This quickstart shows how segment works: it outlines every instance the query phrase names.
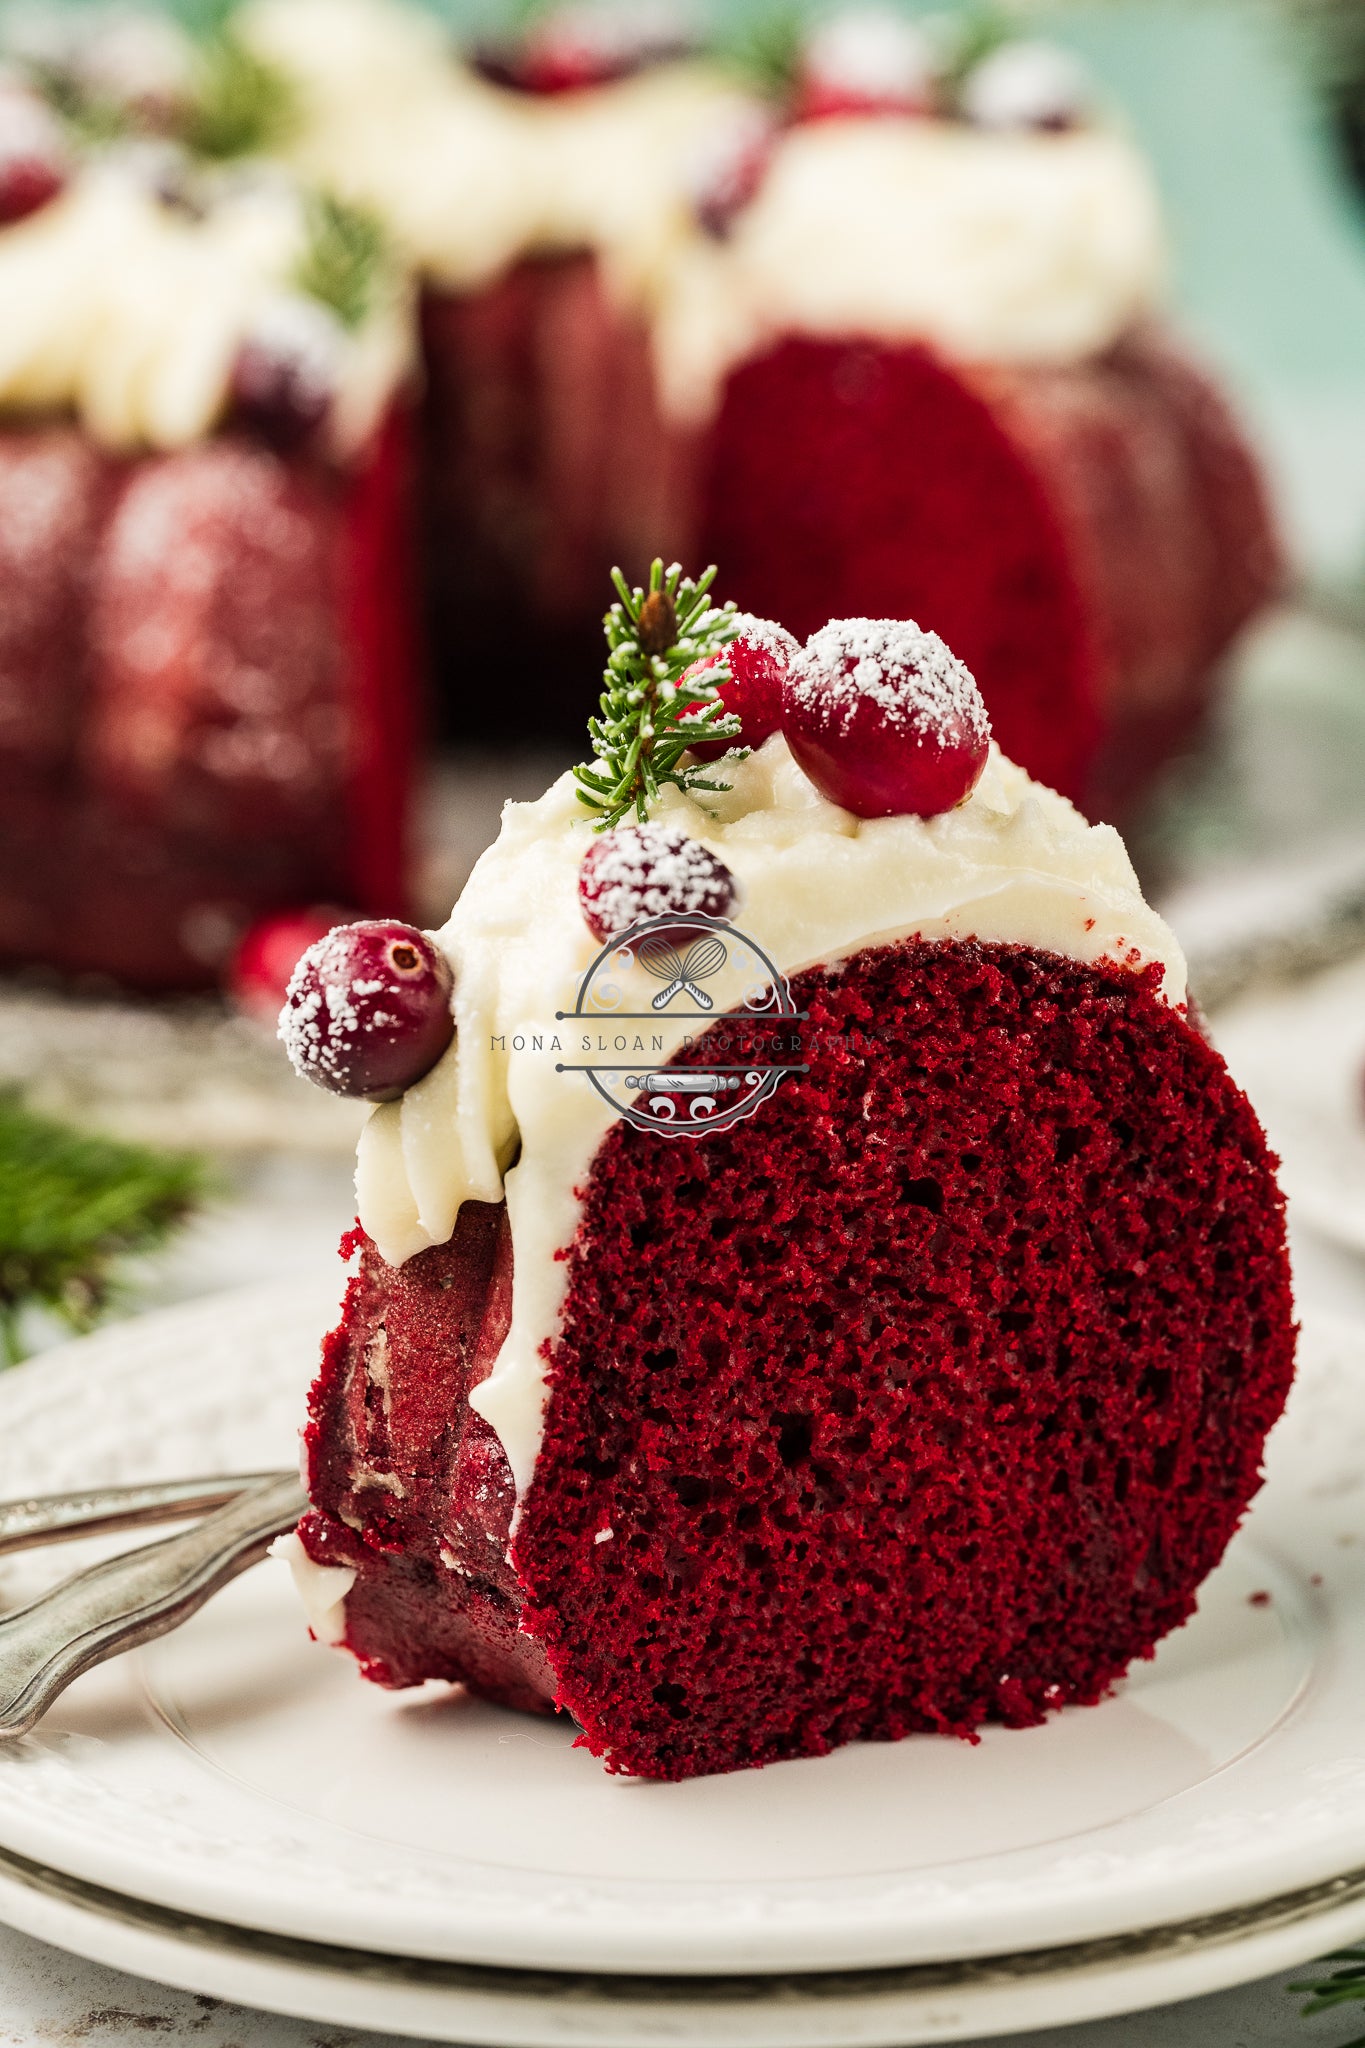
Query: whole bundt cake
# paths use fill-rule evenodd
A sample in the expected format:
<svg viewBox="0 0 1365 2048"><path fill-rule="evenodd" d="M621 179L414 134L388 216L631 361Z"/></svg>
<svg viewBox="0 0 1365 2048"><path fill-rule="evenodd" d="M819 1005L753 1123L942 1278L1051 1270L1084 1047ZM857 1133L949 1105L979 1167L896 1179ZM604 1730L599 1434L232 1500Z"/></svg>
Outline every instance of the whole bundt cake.
<svg viewBox="0 0 1365 2048"><path fill-rule="evenodd" d="M1002 758L968 673L936 636L896 620L836 620L800 646L777 626L723 612L658 565L650 590L621 593L593 761L505 819L441 934L359 927L300 962L281 1027L300 1068L344 1091L390 1081L413 1014L407 1090L377 1107L362 1139L354 1273L312 1395L304 1444L312 1508L289 1545L315 1629L388 1687L446 1678L514 1707L568 1712L610 1770L671 1779L820 1753L849 1740L1033 1723L1058 1706L1095 1701L1190 1612L1259 1483L1262 1449L1293 1372L1293 1325L1281 1200L1256 1118L1188 1012L1177 942L1143 900L1120 840ZM768 721L778 666L781 728L743 755Z"/></svg>
<svg viewBox="0 0 1365 2048"><path fill-rule="evenodd" d="M249 0L243 32L296 82L303 114L297 161L386 220L424 283L426 546L431 621L448 730L460 735L578 727L603 575L614 560L640 571L654 553L716 560L738 602L806 634L832 615L914 615L970 662L1006 753L1095 815L1119 816L1201 725L1225 650L1282 579L1278 541L1257 463L1215 379L1192 361L1163 321L1165 245L1153 177L1133 138L1064 54L978 22L976 59L888 9L852 6L798 35L786 83L760 94L711 50L659 44L648 7L546 8L496 66L475 50L462 61L431 21L388 0ZM590 47L587 24L611 20L618 38ZM481 685L491 663L516 687L491 693ZM514 605L522 628L510 647L502 623Z"/></svg>

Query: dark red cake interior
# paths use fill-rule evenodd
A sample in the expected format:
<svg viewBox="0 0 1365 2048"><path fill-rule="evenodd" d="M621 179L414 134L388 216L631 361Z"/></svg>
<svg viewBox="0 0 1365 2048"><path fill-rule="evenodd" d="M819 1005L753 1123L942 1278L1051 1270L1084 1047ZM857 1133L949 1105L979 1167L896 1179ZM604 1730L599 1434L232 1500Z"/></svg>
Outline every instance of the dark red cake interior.
<svg viewBox="0 0 1365 2048"><path fill-rule="evenodd" d="M911 617L940 634L976 674L1004 751L1094 813L1118 814L1198 727L1229 640L1276 589L1282 566L1258 467L1215 385L1154 329L1130 334L1109 353L1059 367L966 366L937 358L928 348L858 339L787 338L732 372L714 424L687 430L661 411L646 328L621 317L589 256L525 261L481 294L426 300L426 512L431 615L447 728L458 735L522 736L528 709L541 729L576 733L595 705L596 637L603 585L614 561L636 578L654 555L717 563L726 596L804 636L833 616ZM515 689L486 690L490 662Z"/></svg>
<svg viewBox="0 0 1365 2048"><path fill-rule="evenodd" d="M544 1443L506 1559L512 1488L498 1445L463 1397L490 1368L506 1323L510 1250L500 1211L467 1206L453 1241L392 1270L367 1246L312 1399L308 1549L319 1561L357 1565L346 1639L372 1677L394 1685L443 1676L519 1705L557 1701L612 1769L669 1778L818 1753L847 1740L1031 1722L1065 1702L1093 1701L1187 1614L1258 1484L1264 1435L1282 1406L1292 1369L1293 1331L1281 1203L1258 1125L1212 1048L1156 995L1157 969L1088 968L1023 948L910 943L797 979L810 1063L749 1120L693 1141L614 1125L596 1158L574 1247Z"/></svg>
<svg viewBox="0 0 1365 2048"><path fill-rule="evenodd" d="M1273 528L1255 466L1213 385L1157 336L1143 333L1101 358L1064 368L972 369L946 365L925 349L792 338L736 370L727 387L711 455L701 554L724 565L725 587L746 608L781 620L802 638L833 616L910 617L941 635L977 677L1003 751L1093 814L1114 815L1197 726L1212 687L1214 666L1236 631L1274 589L1279 572Z"/></svg>

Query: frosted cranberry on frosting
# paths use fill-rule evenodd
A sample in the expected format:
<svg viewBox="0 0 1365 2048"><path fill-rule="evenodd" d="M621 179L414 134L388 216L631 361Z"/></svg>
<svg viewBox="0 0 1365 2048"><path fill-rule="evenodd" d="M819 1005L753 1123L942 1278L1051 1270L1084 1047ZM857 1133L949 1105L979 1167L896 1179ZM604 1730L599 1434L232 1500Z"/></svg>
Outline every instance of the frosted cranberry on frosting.
<svg viewBox="0 0 1365 2048"><path fill-rule="evenodd" d="M69 159L59 122L41 100L18 85L0 78L0 228L22 220L45 206L65 189L70 171Z"/></svg>
<svg viewBox="0 0 1365 2048"><path fill-rule="evenodd" d="M796 111L798 119L810 120L842 116L926 114L934 99L936 63L933 46L923 29L888 6L853 6L819 24L808 37L802 55Z"/></svg>
<svg viewBox="0 0 1365 2048"><path fill-rule="evenodd" d="M699 741L690 750L699 760L712 761L740 746L753 748L762 744L781 727L783 684L800 651L799 644L783 625L745 613L736 613L733 620L740 630L722 653L694 663L680 679L683 687L690 679L709 675L723 662L729 676L719 684L719 697L725 713L740 718L742 730L733 738Z"/></svg>
<svg viewBox="0 0 1365 2048"><path fill-rule="evenodd" d="M395 1100L432 1070L456 1034L451 1004L455 981L448 961L427 935L400 922L372 920L339 927L307 949L293 970L278 1033L298 1074L331 1092L381 1102Z"/></svg>
<svg viewBox="0 0 1365 2048"><path fill-rule="evenodd" d="M1078 126L1092 113L1094 92L1086 67L1070 51L1041 40L1021 38L1000 44L969 71L960 88L959 105L964 118L982 128L1003 131L1037 130L1059 132Z"/></svg>
<svg viewBox="0 0 1365 2048"><path fill-rule="evenodd" d="M585 920L594 937L603 941L639 922L667 915L729 917L739 894L732 871L710 849L678 828L644 824L620 826L593 840L579 872L578 893Z"/></svg>
<svg viewBox="0 0 1365 2048"><path fill-rule="evenodd" d="M229 404L233 417L286 453L309 442L328 416L340 381L348 337L341 322L329 308L301 293L280 293L265 302L238 350L231 372Z"/></svg>
<svg viewBox="0 0 1365 2048"><path fill-rule="evenodd" d="M938 636L909 621L856 618L833 621L812 635L786 681L782 723L792 754L824 797L863 818L909 815L928 818L956 808L973 792L986 763L991 731L983 700L970 672Z"/></svg>

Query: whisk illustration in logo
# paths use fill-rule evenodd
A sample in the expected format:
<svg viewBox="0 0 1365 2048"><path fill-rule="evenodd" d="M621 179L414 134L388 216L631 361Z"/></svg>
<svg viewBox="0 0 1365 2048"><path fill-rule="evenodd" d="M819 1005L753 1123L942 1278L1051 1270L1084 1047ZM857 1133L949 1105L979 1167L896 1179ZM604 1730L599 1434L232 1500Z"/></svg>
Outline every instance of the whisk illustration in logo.
<svg viewBox="0 0 1365 2048"><path fill-rule="evenodd" d="M603 947L580 982L574 1009L556 1013L558 1022L578 1022L581 1060L559 1062L559 1072L584 1075L615 1112L640 1128L693 1137L727 1126L751 1114L772 1095L785 1075L805 1072L800 1027L807 1014L796 1009L788 982L759 944L722 918L672 913L630 926Z"/></svg>

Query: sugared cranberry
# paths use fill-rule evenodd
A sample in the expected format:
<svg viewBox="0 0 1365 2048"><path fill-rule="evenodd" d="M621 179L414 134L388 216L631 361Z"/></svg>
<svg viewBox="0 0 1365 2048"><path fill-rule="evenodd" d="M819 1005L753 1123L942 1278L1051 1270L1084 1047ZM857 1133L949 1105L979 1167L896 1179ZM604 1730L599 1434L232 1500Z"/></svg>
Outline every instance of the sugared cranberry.
<svg viewBox="0 0 1365 2048"><path fill-rule="evenodd" d="M730 675L719 687L720 700L726 712L740 717L742 730L735 738L697 742L690 750L698 759L710 761L737 747L756 748L780 728L782 721L782 692L787 672L800 655L799 643L781 624L739 613L740 634L721 653L693 664L680 679L680 690L693 678L724 661Z"/></svg>
<svg viewBox="0 0 1365 2048"><path fill-rule="evenodd" d="M738 216L756 196L772 160L779 127L771 114L757 106L741 106L700 135L685 169L686 191L697 223L712 239L725 240Z"/></svg>
<svg viewBox="0 0 1365 2048"><path fill-rule="evenodd" d="M794 758L825 797L861 817L908 814L929 817L955 808L971 793L986 763L990 729L985 707L972 675L937 636L908 621L854 618L830 622L811 637L788 676L783 703L783 728Z"/></svg>
<svg viewBox="0 0 1365 2048"><path fill-rule="evenodd" d="M567 5L551 9L534 22L508 68L509 80L525 91L551 96L613 82L654 64L684 54L695 47L695 34L685 11L669 0L587 0L587 4Z"/></svg>
<svg viewBox="0 0 1365 2048"><path fill-rule="evenodd" d="M1080 60L1067 50L1042 40L1020 39L1000 44L969 71L960 89L959 106L964 117L978 126L991 129L1024 129L1063 131L1079 125L1087 116L1094 96L1088 74Z"/></svg>
<svg viewBox="0 0 1365 2048"><path fill-rule="evenodd" d="M60 125L47 107L32 94L8 86L0 89L0 226L10 225L36 212L64 191L69 175L69 162Z"/></svg>
<svg viewBox="0 0 1365 2048"><path fill-rule="evenodd" d="M365 921L338 927L308 948L293 970L278 1031L297 1073L331 1092L378 1101L394 1100L431 1070L454 1038L453 976L449 963L425 933L396 921Z"/></svg>
<svg viewBox="0 0 1365 2048"><path fill-rule="evenodd" d="M687 836L680 828L647 824L619 826L593 840L580 868L578 890L584 918L594 937L603 942L638 922L670 914L728 918L738 899L737 882L728 867L705 845Z"/></svg>
<svg viewBox="0 0 1365 2048"><path fill-rule="evenodd" d="M95 11L87 31L75 39L69 61L75 86L89 107L120 109L145 128L167 133L182 124L193 97L195 57L193 44L185 30L157 7L114 6Z"/></svg>
<svg viewBox="0 0 1365 2048"><path fill-rule="evenodd" d="M346 920L347 912L329 908L307 908L271 914L253 923L240 941L227 967L225 990L237 1011L274 1026L286 998L291 976L304 951Z"/></svg>
<svg viewBox="0 0 1365 2048"><path fill-rule="evenodd" d="M929 111L934 98L936 62L933 46L922 29L888 6L851 7L814 27L806 43L801 58L795 116L806 121L849 115L922 115Z"/></svg>
<svg viewBox="0 0 1365 2048"><path fill-rule="evenodd" d="M291 452L309 442L327 416L338 384L340 360L347 340L339 319L320 303L299 294L283 294L263 306L232 364L229 398L231 416L281 452Z"/></svg>

